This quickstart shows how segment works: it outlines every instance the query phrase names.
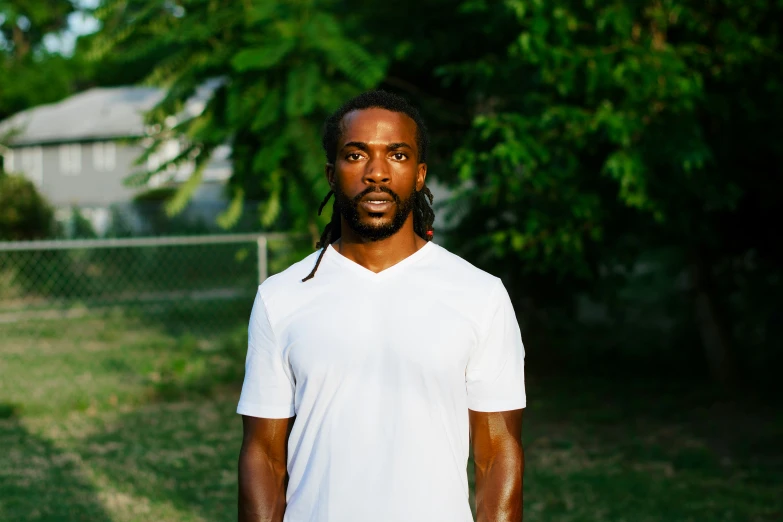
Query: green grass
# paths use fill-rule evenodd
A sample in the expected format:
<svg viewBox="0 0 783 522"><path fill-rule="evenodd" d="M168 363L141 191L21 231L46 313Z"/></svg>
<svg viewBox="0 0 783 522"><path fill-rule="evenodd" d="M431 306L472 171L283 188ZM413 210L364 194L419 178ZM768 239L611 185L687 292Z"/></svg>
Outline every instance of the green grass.
<svg viewBox="0 0 783 522"><path fill-rule="evenodd" d="M209 335L194 335L149 318L116 316L103 318L0 325L0 521L210 521L235 519L236 460L241 438L241 420L234 414L244 354L244 317L237 312L238 319ZM529 366L529 406L525 414L526 473L525 478L526 521L732 521L743 522L782 519L783 465L778 447L783 437L783 420L746 399L716 402L712 392L666 383L594 378L540 378Z"/></svg>

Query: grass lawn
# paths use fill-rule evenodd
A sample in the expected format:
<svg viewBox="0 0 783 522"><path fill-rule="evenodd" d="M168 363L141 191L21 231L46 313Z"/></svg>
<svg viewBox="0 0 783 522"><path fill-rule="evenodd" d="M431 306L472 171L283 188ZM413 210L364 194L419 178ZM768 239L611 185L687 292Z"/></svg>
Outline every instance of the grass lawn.
<svg viewBox="0 0 783 522"><path fill-rule="evenodd" d="M213 335L195 337L148 321L117 317L0 325L0 521L214 521L235 519L236 461L241 435L240 419L234 414L244 353L242 321ZM526 521L735 521L739 522L783 520L783 463L778 445L783 438L783 420L752 401L716 402L709 392L693 390L675 383L578 378L540 378L530 368L529 401L525 422L526 470L525 481Z"/></svg>

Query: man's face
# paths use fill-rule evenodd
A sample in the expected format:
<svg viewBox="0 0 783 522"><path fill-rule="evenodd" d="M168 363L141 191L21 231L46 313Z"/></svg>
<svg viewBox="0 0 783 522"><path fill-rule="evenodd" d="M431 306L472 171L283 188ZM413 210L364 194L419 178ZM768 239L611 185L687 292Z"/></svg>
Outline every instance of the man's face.
<svg viewBox="0 0 783 522"><path fill-rule="evenodd" d="M415 122L405 114L376 108L353 111L343 116L335 163L326 167L327 177L335 193L338 208L346 223L357 235L366 240L375 241L387 238L399 231L412 216L413 194L423 187L426 174L426 164L418 162Z"/></svg>

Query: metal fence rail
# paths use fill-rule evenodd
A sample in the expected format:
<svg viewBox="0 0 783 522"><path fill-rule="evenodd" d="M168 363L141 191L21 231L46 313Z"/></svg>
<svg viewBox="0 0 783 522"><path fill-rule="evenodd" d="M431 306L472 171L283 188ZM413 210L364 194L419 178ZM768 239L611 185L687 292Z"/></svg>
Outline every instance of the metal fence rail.
<svg viewBox="0 0 783 522"><path fill-rule="evenodd" d="M279 233L255 234L249 233L247 234L210 235L125 238L88 239L21 241L0 241L0 252L9 251L63 250L95 248L119 248L153 246L195 245L204 244L217 244L251 242L287 239L287 235Z"/></svg>

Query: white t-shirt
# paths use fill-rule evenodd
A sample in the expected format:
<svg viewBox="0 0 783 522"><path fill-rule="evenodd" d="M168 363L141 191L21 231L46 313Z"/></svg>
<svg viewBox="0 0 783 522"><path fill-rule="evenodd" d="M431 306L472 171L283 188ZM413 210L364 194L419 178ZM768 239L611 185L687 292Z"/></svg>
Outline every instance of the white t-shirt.
<svg viewBox="0 0 783 522"><path fill-rule="evenodd" d="M243 415L266 418L296 417L289 439L286 522L471 522L466 471L469 448L469 409L486 412L520 409L526 406L523 343L510 299L501 281L435 244L429 242L411 256L377 274L344 257L329 245L314 279L300 282L314 267L317 252L260 285L250 320L245 379L237 411Z"/></svg>

